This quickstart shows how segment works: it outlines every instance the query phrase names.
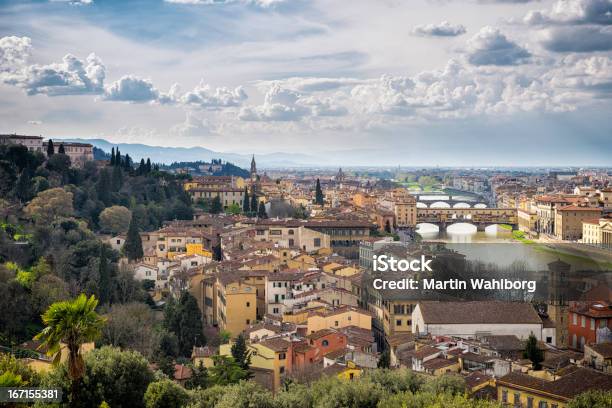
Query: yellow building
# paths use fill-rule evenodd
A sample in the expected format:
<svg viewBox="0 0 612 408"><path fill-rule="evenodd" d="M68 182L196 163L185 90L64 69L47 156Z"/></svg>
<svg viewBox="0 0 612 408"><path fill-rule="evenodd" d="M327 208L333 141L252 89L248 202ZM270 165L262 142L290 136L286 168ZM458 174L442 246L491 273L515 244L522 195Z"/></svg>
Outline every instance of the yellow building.
<svg viewBox="0 0 612 408"><path fill-rule="evenodd" d="M334 364L327 367L323 369L323 375L334 376L342 380L352 380L361 376L362 370L353 363L354 362L349 361L346 365L340 364Z"/></svg>
<svg viewBox="0 0 612 408"><path fill-rule="evenodd" d="M394 194L394 210L396 222L398 227L415 227L417 223L417 219L416 198L406 192L399 194Z"/></svg>
<svg viewBox="0 0 612 408"><path fill-rule="evenodd" d="M371 330L371 315L367 311L353 307L348 307L344 306L336 309L323 311L324 312L311 312L307 319L307 333L313 333L323 329L334 328L336 329L349 326L356 326L364 329Z"/></svg>
<svg viewBox="0 0 612 408"><path fill-rule="evenodd" d="M498 379L497 384L498 401L503 404L517 406L538 408L565 408L568 402L577 395L591 389L612 390L612 376L586 368L579 368L555 380L543 379L519 372L512 372Z"/></svg>
<svg viewBox="0 0 612 408"><path fill-rule="evenodd" d="M205 368L211 368L214 364L214 360L213 362L212 356L217 355L216 350L211 347L207 346L199 347L194 346L191 357L192 364L196 367L199 367L201 363Z"/></svg>
<svg viewBox="0 0 612 408"><path fill-rule="evenodd" d="M229 332L232 336L236 336L257 320L257 289L255 285L248 284L244 281L243 277L236 273L223 271L219 275L216 282L217 292L216 300L217 322L220 328Z"/></svg>
<svg viewBox="0 0 612 408"><path fill-rule="evenodd" d="M417 303L412 303L405 300L390 300L384 300L382 305L383 323L383 329L386 336L389 336L400 333L411 333L412 319L412 313Z"/></svg>
<svg viewBox="0 0 612 408"><path fill-rule="evenodd" d="M217 188L203 188L199 187L188 190L188 192L195 203L199 200L211 201L218 196L224 209L226 209L230 206L237 205L242 209L244 197L244 188L223 187Z"/></svg>
<svg viewBox="0 0 612 408"><path fill-rule="evenodd" d="M49 371L53 368L54 364L53 365L54 356L47 356L44 350L38 350L39 342L35 341L31 341L23 344L24 349L27 349L39 354L38 358L26 358L22 360L33 370L39 373L44 373ZM63 343L61 343L60 354L61 352L60 363L65 363L68 359L69 352L67 346ZM83 355L91 351L95 348L95 344L92 342L81 344L80 351Z"/></svg>
<svg viewBox="0 0 612 408"><path fill-rule="evenodd" d="M273 373L272 387L271 392L277 392L280 388L284 377L290 373L292 368L291 351L291 342L280 337L276 337L258 342L248 344L247 347L251 354L251 362L250 367L252 368L265 370ZM231 344L220 346L220 354L223 355L231 356Z"/></svg>
<svg viewBox="0 0 612 408"><path fill-rule="evenodd" d="M569 205L556 209L555 214L555 226L554 224L555 235L557 239L574 241L582 238L583 226L584 221L595 219L600 217L602 213L601 209L594 207L588 207L573 205Z"/></svg>

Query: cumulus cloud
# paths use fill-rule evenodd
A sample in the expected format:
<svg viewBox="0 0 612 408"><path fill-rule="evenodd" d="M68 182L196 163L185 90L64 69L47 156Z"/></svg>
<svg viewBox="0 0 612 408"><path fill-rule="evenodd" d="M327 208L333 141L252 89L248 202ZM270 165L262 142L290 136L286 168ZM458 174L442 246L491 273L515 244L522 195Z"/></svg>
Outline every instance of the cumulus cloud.
<svg viewBox="0 0 612 408"><path fill-rule="evenodd" d="M586 52L603 51L607 51L612 50L612 27L579 26L575 27L559 27L548 29L543 32L542 44L547 50L555 52L578 52L582 53Z"/></svg>
<svg viewBox="0 0 612 408"><path fill-rule="evenodd" d="M54 63L46 65L33 64L17 70L10 75L5 75L2 81L23 88L29 95L42 94L50 96L92 94L98 94L103 92L103 86L106 73L106 68L100 59L93 52L84 61L71 54L67 54L60 63Z"/></svg>
<svg viewBox="0 0 612 408"><path fill-rule="evenodd" d="M533 25L564 24L587 24L608 25L612 25L612 0L558 0L550 10L534 10L529 12L524 18L525 23Z"/></svg>
<svg viewBox="0 0 612 408"><path fill-rule="evenodd" d="M565 89L577 92L593 92L600 95L604 94L612 94L612 58L609 56L585 56L577 54L570 54L562 59L557 63L543 76L543 80L547 81L553 89Z"/></svg>
<svg viewBox="0 0 612 408"><path fill-rule="evenodd" d="M125 75L107 87L102 98L103 100L129 102L136 103L151 102L157 100L159 96L159 92L148 79L144 79L131 75Z"/></svg>
<svg viewBox="0 0 612 408"><path fill-rule="evenodd" d="M213 89L211 86L202 81L192 90L187 92L181 96L178 96L178 88L171 90L171 99L182 104L202 108L215 109L225 107L233 107L240 106L248 97L246 93L242 87L237 87L234 89L223 87Z"/></svg>
<svg viewBox="0 0 612 408"><path fill-rule="evenodd" d="M14 72L23 67L25 64L31 52L31 39L27 37L8 36L0 38L0 74L3 72Z"/></svg>
<svg viewBox="0 0 612 408"><path fill-rule="evenodd" d="M438 24L419 25L413 28L413 34L422 36L443 37L449 37L458 36L466 33L466 28L460 24L454 25L447 21L443 21Z"/></svg>
<svg viewBox="0 0 612 408"><path fill-rule="evenodd" d="M528 51L510 40L498 29L490 26L485 26L468 41L467 57L469 62L474 65L496 65L501 66L516 65L524 63L528 60L531 55Z"/></svg>

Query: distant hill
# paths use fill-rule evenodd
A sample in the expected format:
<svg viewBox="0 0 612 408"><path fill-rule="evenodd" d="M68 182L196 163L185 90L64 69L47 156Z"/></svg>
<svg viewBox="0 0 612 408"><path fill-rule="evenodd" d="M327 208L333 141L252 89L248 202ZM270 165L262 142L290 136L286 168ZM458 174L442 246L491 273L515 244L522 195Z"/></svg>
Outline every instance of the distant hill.
<svg viewBox="0 0 612 408"><path fill-rule="evenodd" d="M152 146L144 144L132 143L113 143L103 139L56 139L74 142L90 143L96 147L109 153L112 147L118 147L122 154L129 154L136 163L142 158L150 158L152 162L158 163L169 164L176 162L189 162L204 161L209 162L213 159L221 159L239 166L248 168L251 160L251 155L216 152L212 150L201 147L172 147ZM311 166L321 161L312 156L296 153L271 153L269 154L256 155L256 159L258 167L296 167Z"/></svg>

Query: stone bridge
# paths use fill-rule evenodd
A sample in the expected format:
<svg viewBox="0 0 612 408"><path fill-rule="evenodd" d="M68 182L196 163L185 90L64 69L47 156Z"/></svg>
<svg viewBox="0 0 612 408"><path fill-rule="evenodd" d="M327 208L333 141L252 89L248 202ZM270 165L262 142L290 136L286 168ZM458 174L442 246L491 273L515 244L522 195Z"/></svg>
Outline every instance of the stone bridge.
<svg viewBox="0 0 612 408"><path fill-rule="evenodd" d="M484 230L485 226L496 224L507 224L513 227L513 229L517 227L518 221L517 210L513 208L417 208L417 223L429 223L438 225L441 229L445 229L448 224L459 223L468 223L473 224L480 230Z"/></svg>
<svg viewBox="0 0 612 408"><path fill-rule="evenodd" d="M471 207L473 207L477 204L483 204L487 207L487 202L482 198L469 197L458 195L453 196L445 194L446 195L432 194L420 194L415 196L417 202L421 203L429 207L433 204L439 202L443 202L449 204L451 208L456 204L463 203L467 204Z"/></svg>

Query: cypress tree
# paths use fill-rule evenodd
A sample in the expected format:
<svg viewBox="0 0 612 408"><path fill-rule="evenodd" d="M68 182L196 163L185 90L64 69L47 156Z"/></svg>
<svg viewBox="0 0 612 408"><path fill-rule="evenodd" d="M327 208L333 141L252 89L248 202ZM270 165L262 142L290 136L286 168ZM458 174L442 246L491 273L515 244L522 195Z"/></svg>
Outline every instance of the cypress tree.
<svg viewBox="0 0 612 408"><path fill-rule="evenodd" d="M115 166L112 171L112 183L111 183L113 192L114 191L119 191L121 188L123 184L123 172L121 168Z"/></svg>
<svg viewBox="0 0 612 408"><path fill-rule="evenodd" d="M321 188L320 181L317 177L315 191L315 203L319 205L323 205L324 203L324 196Z"/></svg>
<svg viewBox="0 0 612 408"><path fill-rule="evenodd" d="M220 241L218 244L213 247L213 260L216 261L222 261L223 259L223 253Z"/></svg>
<svg viewBox="0 0 612 408"><path fill-rule="evenodd" d="M390 365L390 354L388 349L381 353L379 360L377 364L377 368L389 369Z"/></svg>
<svg viewBox="0 0 612 408"><path fill-rule="evenodd" d="M47 155L48 157L52 156L55 152L53 143L52 139L49 139L47 146Z"/></svg>
<svg viewBox="0 0 612 408"><path fill-rule="evenodd" d="M249 206L250 204L248 191L247 187L245 187L243 203L243 213L248 213L250 209Z"/></svg>
<svg viewBox="0 0 612 408"><path fill-rule="evenodd" d="M126 153L123 164L124 165L124 169L128 171L132 170L132 161L128 153L127 155Z"/></svg>
<svg viewBox="0 0 612 408"><path fill-rule="evenodd" d="M537 339L533 333L528 337L526 344L525 349L523 353L523 357L528 359L532 362L534 370L541 370L541 363L544 359L543 352L539 348Z"/></svg>
<svg viewBox="0 0 612 408"><path fill-rule="evenodd" d="M264 219L268 218L267 215L265 208L265 206L263 202L260 202L259 205L257 213L257 217L260 218Z"/></svg>
<svg viewBox="0 0 612 408"><path fill-rule="evenodd" d="M250 206L250 210L253 214L254 213L258 210L258 199L254 191L252 191L251 202Z"/></svg>
<svg viewBox="0 0 612 408"><path fill-rule="evenodd" d="M115 166L121 166L122 161L121 154L118 147L117 146L116 153L115 162Z"/></svg>
<svg viewBox="0 0 612 408"><path fill-rule="evenodd" d="M58 151L58 154L66 154L65 151L64 144L62 144L64 143L60 144Z"/></svg>
<svg viewBox="0 0 612 408"><path fill-rule="evenodd" d="M107 169L101 169L96 187L98 199L103 202L105 206L109 206L111 203L111 181L109 173Z"/></svg>
<svg viewBox="0 0 612 408"><path fill-rule="evenodd" d="M113 146L111 152L110 164L111 166L115 166L115 150Z"/></svg>
<svg viewBox="0 0 612 408"><path fill-rule="evenodd" d="M129 261L139 260L143 257L143 253L142 242L139 233L136 217L132 217L129 226L126 239L124 246L125 253Z"/></svg>
<svg viewBox="0 0 612 408"><path fill-rule="evenodd" d="M146 165L144 159L145 158L141 158L141 159L137 172L138 175L142 175L146 173Z"/></svg>
<svg viewBox="0 0 612 408"><path fill-rule="evenodd" d="M210 213L214 214L218 214L222 212L223 210L222 204L219 196L218 195L214 197L211 204Z"/></svg>
<svg viewBox="0 0 612 408"><path fill-rule="evenodd" d="M19 177L15 186L15 193L17 197L23 202L29 201L32 197L32 190L30 170L26 167L24 168Z"/></svg>
<svg viewBox="0 0 612 408"><path fill-rule="evenodd" d="M152 168L150 158L147 158L146 165L146 173L149 174L152 170Z"/></svg>
<svg viewBox="0 0 612 408"><path fill-rule="evenodd" d="M247 347L246 340L244 334L240 333L236 339L235 343L231 347L231 354L234 359L244 370L248 370L251 363L251 354Z"/></svg>

